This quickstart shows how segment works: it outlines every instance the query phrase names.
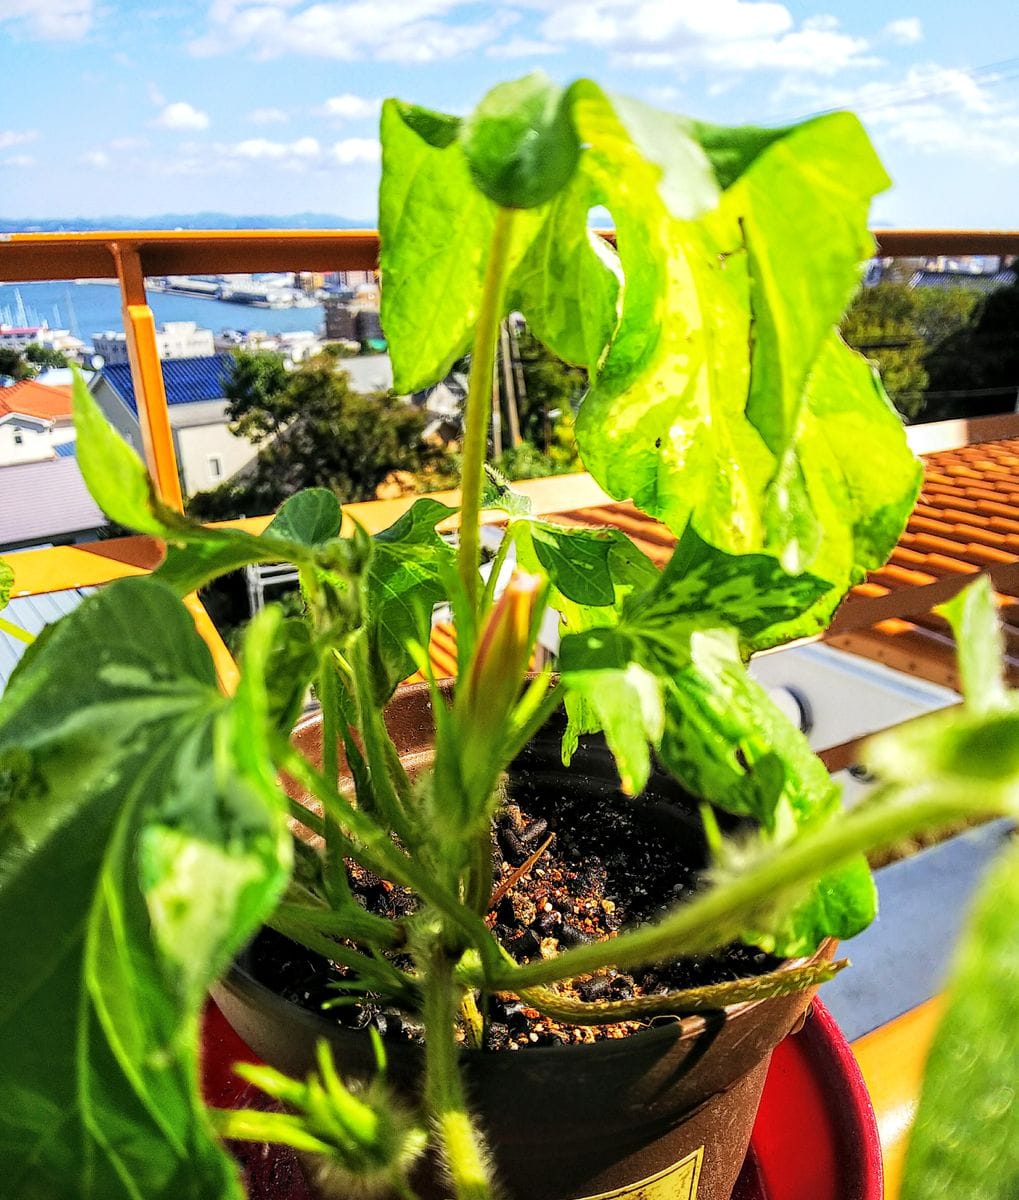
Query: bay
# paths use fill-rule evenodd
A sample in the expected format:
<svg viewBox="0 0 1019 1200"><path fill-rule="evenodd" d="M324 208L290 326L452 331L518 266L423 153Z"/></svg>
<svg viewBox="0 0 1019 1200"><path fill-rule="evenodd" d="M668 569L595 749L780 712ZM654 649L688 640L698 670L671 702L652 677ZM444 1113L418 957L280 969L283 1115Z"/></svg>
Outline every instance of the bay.
<svg viewBox="0 0 1019 1200"><path fill-rule="evenodd" d="M109 284L61 281L12 284L0 284L0 324L21 325L23 313L27 325L46 323L52 328L66 329L90 346L96 333L123 330L119 287ZM325 313L321 305L306 308L270 309L209 299L149 291L148 297L157 325L170 321L191 321L216 333L226 329L279 333L303 330L321 331Z"/></svg>

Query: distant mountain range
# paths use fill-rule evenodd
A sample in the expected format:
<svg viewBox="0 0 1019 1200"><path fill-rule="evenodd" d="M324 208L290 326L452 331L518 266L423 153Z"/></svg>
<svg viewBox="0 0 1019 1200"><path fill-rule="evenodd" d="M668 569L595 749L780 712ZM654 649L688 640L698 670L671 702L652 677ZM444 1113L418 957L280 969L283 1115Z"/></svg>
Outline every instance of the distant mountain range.
<svg viewBox="0 0 1019 1200"><path fill-rule="evenodd" d="M284 229L361 229L373 227L373 222L347 218L331 214L308 212L279 216L229 214L220 212L202 212L186 214L169 213L146 217L137 217L118 215L89 218L73 217L42 220L28 218L18 219L0 218L0 233L42 233L87 232L112 230L185 230Z"/></svg>

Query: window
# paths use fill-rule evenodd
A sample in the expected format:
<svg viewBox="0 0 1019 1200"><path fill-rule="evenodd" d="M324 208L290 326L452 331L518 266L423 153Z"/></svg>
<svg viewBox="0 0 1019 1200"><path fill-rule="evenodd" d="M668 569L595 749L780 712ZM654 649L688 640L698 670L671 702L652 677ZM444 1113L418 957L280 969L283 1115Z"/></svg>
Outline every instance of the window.
<svg viewBox="0 0 1019 1200"><path fill-rule="evenodd" d="M16 428L14 432L13 439L15 445L22 445L24 440L22 431Z"/></svg>
<svg viewBox="0 0 1019 1200"><path fill-rule="evenodd" d="M223 476L223 466L221 456L217 455L210 455L208 458L208 467L210 480L220 480Z"/></svg>

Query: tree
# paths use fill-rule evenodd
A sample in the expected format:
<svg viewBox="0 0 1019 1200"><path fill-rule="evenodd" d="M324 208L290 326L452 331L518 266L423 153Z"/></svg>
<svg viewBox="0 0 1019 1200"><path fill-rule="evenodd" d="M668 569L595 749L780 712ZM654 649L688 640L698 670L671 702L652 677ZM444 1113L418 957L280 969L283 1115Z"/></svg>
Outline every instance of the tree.
<svg viewBox="0 0 1019 1200"><path fill-rule="evenodd" d="M932 419L968 418L1016 410L1019 399L1019 282L989 294L974 312L974 319L947 337L929 353L926 364L930 379L929 411Z"/></svg>
<svg viewBox="0 0 1019 1200"><path fill-rule="evenodd" d="M958 287L939 289L919 287L911 288L903 283L887 282L860 291L844 318L841 331L846 341L875 364L891 400L907 421L914 421L922 415L928 420L926 391L929 384L928 360L938 346L965 326L973 313L978 298L973 293Z"/></svg>
<svg viewBox="0 0 1019 1200"><path fill-rule="evenodd" d="M238 355L240 368L229 383L232 429L263 445L251 470L213 490L192 496L188 506L191 514L205 520L272 512L292 493L313 486L330 488L344 502L368 500L391 470L419 471L431 462L438 452L422 440L425 415L389 394L362 395L351 390L347 374L328 356L320 356L289 373L273 362L252 364L251 359L276 356Z"/></svg>
<svg viewBox="0 0 1019 1200"><path fill-rule="evenodd" d="M587 387L587 374L583 369L566 364L552 353L525 327L517 333L517 344L524 380L524 395L517 397L521 436L547 453L551 446L555 424L560 417L574 413Z"/></svg>
<svg viewBox="0 0 1019 1200"><path fill-rule="evenodd" d="M13 379L17 382L34 377L35 372L30 364L26 362L22 355L14 348L0 347L0 377L8 377Z"/></svg>
<svg viewBox="0 0 1019 1200"><path fill-rule="evenodd" d="M903 283L881 283L860 292L843 319L842 334L848 344L862 353L876 366L891 400L907 420L915 419L922 409L927 377L923 364L925 345L920 331L915 294Z"/></svg>
<svg viewBox="0 0 1019 1200"><path fill-rule="evenodd" d="M29 343L24 350L24 359L38 368L64 368L70 365L67 356L54 348L43 346L36 343Z"/></svg>

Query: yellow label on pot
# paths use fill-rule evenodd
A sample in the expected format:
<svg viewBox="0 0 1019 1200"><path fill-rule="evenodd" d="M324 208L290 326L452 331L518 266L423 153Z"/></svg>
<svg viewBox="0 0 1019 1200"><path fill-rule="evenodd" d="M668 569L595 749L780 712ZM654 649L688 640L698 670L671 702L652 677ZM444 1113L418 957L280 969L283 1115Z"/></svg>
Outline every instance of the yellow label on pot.
<svg viewBox="0 0 1019 1200"><path fill-rule="evenodd" d="M644 1180L615 1190L584 1198L584 1200L696 1200L704 1149L700 1147L679 1162Z"/></svg>

